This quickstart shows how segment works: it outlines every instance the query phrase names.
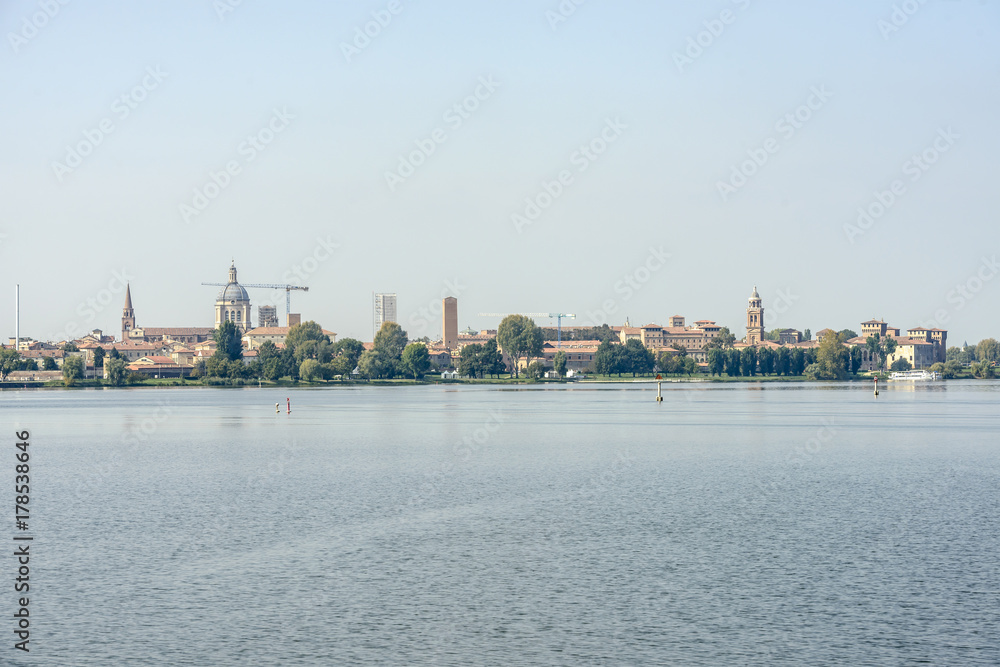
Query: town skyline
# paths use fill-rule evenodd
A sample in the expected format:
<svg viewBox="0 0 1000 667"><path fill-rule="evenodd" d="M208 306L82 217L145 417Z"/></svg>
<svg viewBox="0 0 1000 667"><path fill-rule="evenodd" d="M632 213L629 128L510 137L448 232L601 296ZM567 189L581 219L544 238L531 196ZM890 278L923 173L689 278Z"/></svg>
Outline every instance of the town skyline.
<svg viewBox="0 0 1000 667"><path fill-rule="evenodd" d="M130 321L129 328L170 327L214 328L220 323L218 300L226 287L210 302L216 316L193 322L168 322L135 315L146 311L141 307L134 310L128 273L123 271L115 277L118 282L98 296L80 304L77 321L72 319L64 329L48 335L36 335L24 330L24 319L22 314L20 337L55 343L76 340L95 330L117 337L123 322L123 310ZM483 325L473 326L462 319L462 300L448 293L411 313L409 324L398 317L379 320L398 322L412 340L427 338L434 341L446 339L442 318L443 300L449 298L457 300L458 329L480 331L495 329L499 319L482 317L482 311L467 317ZM601 304L608 309L568 316L562 324L563 329L598 327L605 324L614 328L629 327L641 328L647 325L670 326L669 322L678 317L689 322L699 321L683 313L650 318L643 317L635 318L622 312L616 301L608 300ZM763 308L763 316L757 327L764 332L785 329L814 333L824 329L841 330L856 330L863 321L806 326L802 323L785 321L799 297L790 291L776 290L777 297L769 304L762 296L757 301ZM284 295L284 290L272 290L269 298L258 302L243 288L245 284L236 280L235 259L229 270L230 282L217 285L238 285L249 302L238 309L246 313L240 326L247 331L262 326L275 326L271 323L259 324L259 310L261 306L268 309L267 319L277 312L277 326L289 326L280 308L285 298L275 299L278 294ZM700 319L729 329L738 341L745 339L747 322L737 323L710 317L713 313L701 313L708 316ZM337 329L336 322L328 322L303 312L298 299L289 311L295 322L315 321L325 327ZM120 292L123 306L109 326L98 326L104 313L113 309L109 302ZM903 330L920 328L950 330L933 319L929 322L910 323L897 328ZM558 325L556 318L532 317L541 328L556 329ZM354 335L349 331L335 331L340 338L351 338L370 342L372 336L361 333ZM976 341L996 335L991 334L977 339L953 335L952 344L960 346L967 340ZM899 319L881 313L870 316L871 320L898 323ZM397 294L373 293L373 298L392 297L392 313L397 311ZM642 288L642 283L622 281L624 289ZM528 308L508 314L531 313ZM82 329L78 321L94 325ZM751 299L758 296L755 284ZM267 291L254 289L252 293L263 294ZM455 286L460 292L461 284L456 281ZM13 331L5 339L16 337Z"/></svg>
<svg viewBox="0 0 1000 667"><path fill-rule="evenodd" d="M1000 139L992 112L998 102L1000 5L967 1L918 4L916 14L894 15L892 4L844 3L831 7L743 0L702 3L507 3L499 7L444 3L434 7L375 1L350 6L311 2L293 8L245 3L147 5L124 12L112 1L59 5L50 17L32 0L4 4L5 45L0 54L11 103L0 112L8 128L0 154L0 172L7 187L0 230L0 330L13 335L13 285L21 283L23 330L43 334L115 321L121 293L88 323L82 315L123 272L159 322L202 323L212 292L198 283L221 280L233 256L249 282L286 282L311 286L308 294L293 294L297 310L359 339L371 329L371 292L397 292L401 324L418 337L438 328L420 312L447 292L463 301L460 327L487 328L476 312L605 312L610 321L657 321L677 313L738 327L743 293L756 283L768 308L785 292L796 298L776 326L818 328L880 317L909 326L941 326L973 340L995 335L1000 194L990 183ZM254 293L255 302L283 307L283 298Z"/></svg>

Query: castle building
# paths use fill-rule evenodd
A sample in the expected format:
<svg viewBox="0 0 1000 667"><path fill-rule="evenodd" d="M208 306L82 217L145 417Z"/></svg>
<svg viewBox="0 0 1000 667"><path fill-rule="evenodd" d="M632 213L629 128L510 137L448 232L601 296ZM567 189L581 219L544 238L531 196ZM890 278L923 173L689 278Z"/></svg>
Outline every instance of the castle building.
<svg viewBox="0 0 1000 667"><path fill-rule="evenodd" d="M746 343L749 345L759 345L764 338L764 310L762 306L762 302L755 285L753 291L748 300L747 317L747 328Z"/></svg>
<svg viewBox="0 0 1000 667"><path fill-rule="evenodd" d="M219 294L215 307L215 328L219 328L226 321L233 322L240 331L244 332L251 328L251 303L247 291L237 282L237 271L233 263L229 269L228 282Z"/></svg>

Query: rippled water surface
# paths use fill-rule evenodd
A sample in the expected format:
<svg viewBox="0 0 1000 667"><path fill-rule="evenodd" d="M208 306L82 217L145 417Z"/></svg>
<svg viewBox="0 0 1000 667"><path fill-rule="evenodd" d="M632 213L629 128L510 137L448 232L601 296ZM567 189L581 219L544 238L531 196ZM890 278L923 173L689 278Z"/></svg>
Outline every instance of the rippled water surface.
<svg viewBox="0 0 1000 667"><path fill-rule="evenodd" d="M26 659L11 649L13 622L4 622L0 665L435 665L1000 664L1000 384L967 381L890 387L877 399L861 384L665 384L662 405L649 384L506 388L496 386L262 390L164 389L0 392L4 425L32 433L32 651ZM10 619L15 596L5 584L0 615ZM13 475L12 455L2 465L0 480ZM9 582L14 565L7 556L0 577Z"/></svg>

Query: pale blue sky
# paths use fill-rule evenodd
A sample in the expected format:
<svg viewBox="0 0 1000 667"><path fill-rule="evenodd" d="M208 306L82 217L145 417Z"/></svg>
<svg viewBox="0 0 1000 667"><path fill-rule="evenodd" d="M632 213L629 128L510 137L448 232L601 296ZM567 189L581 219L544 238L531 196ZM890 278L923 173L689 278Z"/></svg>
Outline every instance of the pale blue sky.
<svg viewBox="0 0 1000 667"><path fill-rule="evenodd" d="M745 300L756 283L775 327L858 329L858 322L879 315L897 326L936 325L951 330L953 343L1000 335L997 308L1000 286L989 261L1000 249L997 188L1000 10L992 0L912 0L906 22L888 33L894 2L605 2L589 0L553 29L547 16L560 2L408 2L349 63L340 47L390 2L282 3L245 0L220 19L214 2L69 2L34 33L23 24L44 9L36 2L5 2L0 11L5 43L0 48L0 181L4 185L0 223L0 323L4 336L13 334L13 283L22 283L21 334L43 339L68 329L119 331L122 297L114 272L130 277L139 326L212 326L215 290L199 283L223 280L232 257L244 282L292 282L310 286L308 294L293 294L293 310L344 336L371 339L371 291L397 292L401 324L414 336L440 336L440 316L420 314L445 293L458 295L460 328L496 326L477 312L575 312L585 324L611 301L610 323L665 321L672 314L719 321L743 335ZM446 140L393 190L384 175L439 127ZM205 209L186 222L180 210L231 160L240 169ZM518 230L512 221L564 169L572 180L532 224ZM52 166L105 120L113 129L71 173ZM861 235L844 232L896 179L902 195ZM724 199L717 184L767 144L772 150L764 164ZM952 137L917 181L904 163L933 146L940 131ZM252 160L246 139L271 124L276 108L288 122ZM497 83L458 126L448 110L476 92L481 77ZM620 130L592 163L572 154L599 136L610 118ZM775 125L810 99L812 89L828 92L793 132ZM292 268L323 249L317 237L340 246L297 278ZM117 99L144 83L148 85L126 117ZM675 60L700 33L704 49L680 68ZM661 269L645 273L651 247L671 255ZM268 291L251 291L255 305L274 300ZM779 290L792 294L791 304L775 309ZM628 288L624 276L649 280ZM966 298L954 290L972 280Z"/></svg>

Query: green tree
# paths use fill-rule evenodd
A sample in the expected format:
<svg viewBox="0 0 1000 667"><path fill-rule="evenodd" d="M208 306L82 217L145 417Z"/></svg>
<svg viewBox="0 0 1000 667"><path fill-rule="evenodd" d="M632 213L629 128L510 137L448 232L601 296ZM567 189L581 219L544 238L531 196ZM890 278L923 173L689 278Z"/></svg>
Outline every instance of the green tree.
<svg viewBox="0 0 1000 667"><path fill-rule="evenodd" d="M393 362L385 356L383 352L375 349L364 351L359 360L358 365L358 369L361 375L369 380L378 378L389 377L392 371Z"/></svg>
<svg viewBox="0 0 1000 667"><path fill-rule="evenodd" d="M838 337L841 342L844 342L850 339L858 337L858 334L854 330L848 329L844 329L837 332Z"/></svg>
<svg viewBox="0 0 1000 667"><path fill-rule="evenodd" d="M4 380L11 371L18 370L21 360L19 352L13 349L5 348L0 348L0 380Z"/></svg>
<svg viewBox="0 0 1000 667"><path fill-rule="evenodd" d="M766 376L772 374L774 371L775 353L771 348L764 347L759 349L758 354L758 365L761 374Z"/></svg>
<svg viewBox="0 0 1000 667"><path fill-rule="evenodd" d="M429 369L431 364L427 347L424 343L420 342L408 344L404 349L401 358L402 366L403 370L415 380L422 379Z"/></svg>
<svg viewBox="0 0 1000 667"><path fill-rule="evenodd" d="M617 351L621 345L610 340L606 340L599 345L595 354L594 365L594 369L597 374L606 375L610 375L618 371L618 362L619 356Z"/></svg>
<svg viewBox="0 0 1000 667"><path fill-rule="evenodd" d="M280 356L280 351L272 341L268 340L260 344L257 349L257 359L263 365L269 361Z"/></svg>
<svg viewBox="0 0 1000 667"><path fill-rule="evenodd" d="M687 357L687 350L685 346L675 343L669 347L677 351L676 356L683 357Z"/></svg>
<svg viewBox="0 0 1000 667"><path fill-rule="evenodd" d="M741 354L739 350L733 349L726 350L726 356L725 371L728 376L733 377L737 377L741 376Z"/></svg>
<svg viewBox="0 0 1000 667"><path fill-rule="evenodd" d="M706 348L711 348L715 347L723 349L731 349L736 339L734 334L732 334L728 327L722 327L718 333L706 346Z"/></svg>
<svg viewBox="0 0 1000 667"><path fill-rule="evenodd" d="M975 349L975 355L978 360L982 362L986 362L995 363L1000 361L1000 342L993 338L987 338L979 342Z"/></svg>
<svg viewBox="0 0 1000 667"><path fill-rule="evenodd" d="M972 363L972 372L975 377L985 379L990 379L995 377L995 370L990 361L981 361Z"/></svg>
<svg viewBox="0 0 1000 667"><path fill-rule="evenodd" d="M745 347L740 354L740 365L742 376L755 376L757 371L757 355L756 348L752 347Z"/></svg>
<svg viewBox="0 0 1000 667"><path fill-rule="evenodd" d="M567 355L561 350L556 352L553 359L553 367L556 373L558 373L560 377L565 377L567 369Z"/></svg>
<svg viewBox="0 0 1000 667"><path fill-rule="evenodd" d="M890 369L892 371L907 371L912 370L912 366L906 358L902 357L898 358L891 364Z"/></svg>
<svg viewBox="0 0 1000 667"><path fill-rule="evenodd" d="M725 366L725 354L721 349L713 348L708 351L707 355L708 369L712 375L721 375Z"/></svg>
<svg viewBox="0 0 1000 667"><path fill-rule="evenodd" d="M684 357L682 361L683 371L689 376L697 372L698 368L697 362L691 357Z"/></svg>
<svg viewBox="0 0 1000 667"><path fill-rule="evenodd" d="M812 339L812 335L811 330L807 328L807 329L804 330L803 337L804 340L810 340Z"/></svg>
<svg viewBox="0 0 1000 667"><path fill-rule="evenodd" d="M504 372L506 368L503 358L503 354L498 347L496 338L491 338L482 344L482 350L479 355L482 373L498 376Z"/></svg>
<svg viewBox="0 0 1000 667"><path fill-rule="evenodd" d="M53 357L49 356L44 356L42 359L42 370L47 371L53 371L58 370L58 366Z"/></svg>
<svg viewBox="0 0 1000 667"><path fill-rule="evenodd" d="M799 348L795 348L790 352L789 365L789 375L796 376L800 376L802 375L807 364L806 361L806 356L803 350Z"/></svg>
<svg viewBox="0 0 1000 667"><path fill-rule="evenodd" d="M855 345L850 348L850 372L853 374L857 374L862 364L863 358L863 348L857 345Z"/></svg>
<svg viewBox="0 0 1000 667"><path fill-rule="evenodd" d="M329 342L329 338L323 332L322 328L314 321L310 320L290 327L285 339L285 347L294 349L300 344L307 341L312 341L317 342L324 341Z"/></svg>
<svg viewBox="0 0 1000 667"><path fill-rule="evenodd" d="M790 369L790 350L783 346L776 351L774 361L774 373L777 375L788 376Z"/></svg>
<svg viewBox="0 0 1000 667"><path fill-rule="evenodd" d="M117 359L121 357L121 355L119 351L118 351L116 347L112 347L110 351L108 353L108 358L113 359Z"/></svg>
<svg viewBox="0 0 1000 667"><path fill-rule="evenodd" d="M65 352L79 352L79 348L75 343L71 342L66 342L62 345L61 350Z"/></svg>
<svg viewBox="0 0 1000 667"><path fill-rule="evenodd" d="M107 379L108 383L114 386L121 386L126 383L128 372L125 360L120 358L109 358L106 364L105 370L107 374Z"/></svg>
<svg viewBox="0 0 1000 667"><path fill-rule="evenodd" d="M69 356L64 359L62 370L65 386L73 386L76 381L83 378L84 370L84 366L83 359L78 356Z"/></svg>
<svg viewBox="0 0 1000 667"><path fill-rule="evenodd" d="M771 330L764 333L763 338L771 341L776 342L780 341L780 335L781 329L776 328Z"/></svg>
<svg viewBox="0 0 1000 667"><path fill-rule="evenodd" d="M836 332L830 331L821 339L819 348L817 352L816 371L811 379L845 379L847 375L847 370L850 366L850 351L840 340L839 336Z"/></svg>
<svg viewBox="0 0 1000 667"><path fill-rule="evenodd" d="M93 356L95 369L99 367L103 367L106 352L103 347L99 346L94 350Z"/></svg>
<svg viewBox="0 0 1000 667"><path fill-rule="evenodd" d="M242 359L242 339L240 331L233 322L227 321L221 324L213 333L213 337L216 344L217 348L214 354L227 361Z"/></svg>
<svg viewBox="0 0 1000 667"><path fill-rule="evenodd" d="M526 378L536 380L541 378L544 373L544 366L538 361L533 361L526 365L524 373Z"/></svg>
<svg viewBox="0 0 1000 667"><path fill-rule="evenodd" d="M514 376L518 378L518 368L520 357L526 357L526 366L532 359L540 355L542 350L543 338L540 328L528 317L519 314L505 316L498 328L497 341L501 349L509 355L513 362L514 370Z"/></svg>
<svg viewBox="0 0 1000 667"><path fill-rule="evenodd" d="M625 344L623 350L623 370L620 372L631 372L634 378L637 374L646 374L651 373L655 365L655 358L652 352L646 348L638 339L630 339Z"/></svg>
<svg viewBox="0 0 1000 667"><path fill-rule="evenodd" d="M482 370L481 366L482 344L467 344L461 348L460 353L459 374L466 377L477 378L481 376Z"/></svg>
<svg viewBox="0 0 1000 667"><path fill-rule="evenodd" d="M311 382L319 379L322 375L322 367L319 361L315 359L306 359L301 362L299 369L299 376L302 380Z"/></svg>
<svg viewBox="0 0 1000 667"><path fill-rule="evenodd" d="M375 337L374 342L374 349L382 353L385 358L394 361L400 359L403 351L407 344L407 333L402 329L400 325L394 322L384 322Z"/></svg>
<svg viewBox="0 0 1000 667"><path fill-rule="evenodd" d="M358 362L364 351L364 344L355 339L349 338L344 338L333 344L331 348L332 357L329 362L329 373L332 375L339 375L349 378L354 369L358 366Z"/></svg>

